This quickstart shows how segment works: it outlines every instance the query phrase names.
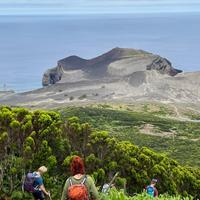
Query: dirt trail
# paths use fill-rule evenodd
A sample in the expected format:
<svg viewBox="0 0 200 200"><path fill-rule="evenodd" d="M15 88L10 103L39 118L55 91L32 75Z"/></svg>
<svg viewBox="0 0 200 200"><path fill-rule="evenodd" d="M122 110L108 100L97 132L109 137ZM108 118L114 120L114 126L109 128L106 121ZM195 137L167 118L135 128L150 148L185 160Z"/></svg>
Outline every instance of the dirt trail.
<svg viewBox="0 0 200 200"><path fill-rule="evenodd" d="M169 117L167 118L175 119L180 121L191 122L196 122L200 123L200 120L193 120L186 117L183 117L180 113L177 107L175 106L177 105L171 105L174 109L174 111L176 115L176 117Z"/></svg>

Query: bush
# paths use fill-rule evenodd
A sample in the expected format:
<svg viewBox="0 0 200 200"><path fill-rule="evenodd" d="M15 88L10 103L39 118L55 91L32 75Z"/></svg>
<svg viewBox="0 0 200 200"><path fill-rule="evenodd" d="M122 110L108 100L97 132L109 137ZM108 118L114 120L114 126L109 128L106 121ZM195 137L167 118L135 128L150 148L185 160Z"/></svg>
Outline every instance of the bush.
<svg viewBox="0 0 200 200"><path fill-rule="evenodd" d="M82 100L88 97L86 96L88 95L84 94L80 96L79 99Z"/></svg>
<svg viewBox="0 0 200 200"><path fill-rule="evenodd" d="M12 200L22 200L23 198L23 192L15 191L12 193L11 199L12 197Z"/></svg>
<svg viewBox="0 0 200 200"><path fill-rule="evenodd" d="M72 96L70 96L69 99L71 101L75 98Z"/></svg>

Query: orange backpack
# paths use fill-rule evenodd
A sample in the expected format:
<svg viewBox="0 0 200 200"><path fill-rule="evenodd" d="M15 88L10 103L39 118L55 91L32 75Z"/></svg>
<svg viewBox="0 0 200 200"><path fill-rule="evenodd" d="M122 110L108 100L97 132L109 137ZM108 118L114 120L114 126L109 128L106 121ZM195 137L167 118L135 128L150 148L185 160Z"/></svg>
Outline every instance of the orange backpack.
<svg viewBox="0 0 200 200"><path fill-rule="evenodd" d="M87 187L85 186L85 182L87 178L87 176L85 176L83 180L80 184L74 184L73 185L72 180L73 179L69 178L70 186L69 186L67 194L68 194L68 199L73 200L89 200Z"/></svg>

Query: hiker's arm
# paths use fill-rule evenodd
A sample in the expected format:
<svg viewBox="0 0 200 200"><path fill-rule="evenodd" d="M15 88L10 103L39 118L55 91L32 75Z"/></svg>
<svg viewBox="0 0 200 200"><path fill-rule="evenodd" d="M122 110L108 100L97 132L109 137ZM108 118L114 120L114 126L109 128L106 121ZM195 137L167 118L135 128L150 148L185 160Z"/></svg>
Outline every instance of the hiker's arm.
<svg viewBox="0 0 200 200"><path fill-rule="evenodd" d="M49 196L49 192L47 192L43 184L39 186L39 187L45 195Z"/></svg>
<svg viewBox="0 0 200 200"><path fill-rule="evenodd" d="M155 188L154 193L154 197L158 197L158 192L157 188Z"/></svg>
<svg viewBox="0 0 200 200"><path fill-rule="evenodd" d="M89 191L92 198L92 199L97 200L99 200L99 195L96 187L92 178L90 177L88 177L88 181L90 182L90 189L89 187L90 191Z"/></svg>
<svg viewBox="0 0 200 200"><path fill-rule="evenodd" d="M66 200L67 198L67 191L68 185L68 181L66 181L63 189L61 200Z"/></svg>

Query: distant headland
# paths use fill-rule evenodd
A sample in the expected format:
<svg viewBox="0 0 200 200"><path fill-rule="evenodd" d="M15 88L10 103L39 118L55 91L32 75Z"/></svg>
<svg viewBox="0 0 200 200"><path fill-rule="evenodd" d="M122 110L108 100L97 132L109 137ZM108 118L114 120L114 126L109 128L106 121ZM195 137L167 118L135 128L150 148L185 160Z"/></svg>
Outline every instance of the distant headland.
<svg viewBox="0 0 200 200"><path fill-rule="evenodd" d="M123 102L130 103L142 101L152 101L168 103L187 103L200 105L200 72L182 72L182 70L176 69L172 66L171 62L165 58L145 51L127 48L119 48L117 47L97 57L90 59L84 59L74 55L65 58L58 61L57 66L46 71L43 76L42 83L44 87L39 89L23 93L10 94L1 96L0 103L3 104L33 107L38 107L47 108L58 107L66 105L91 103L114 102Z"/></svg>

